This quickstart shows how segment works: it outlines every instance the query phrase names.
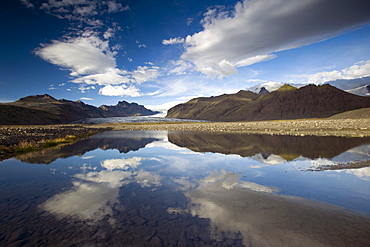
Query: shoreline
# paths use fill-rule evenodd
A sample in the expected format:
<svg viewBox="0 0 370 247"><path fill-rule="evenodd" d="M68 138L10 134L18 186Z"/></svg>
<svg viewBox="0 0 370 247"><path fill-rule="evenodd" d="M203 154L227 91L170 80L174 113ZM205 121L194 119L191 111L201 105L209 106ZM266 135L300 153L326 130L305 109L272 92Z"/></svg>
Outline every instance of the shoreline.
<svg viewBox="0 0 370 247"><path fill-rule="evenodd" d="M85 126L77 124L65 124L61 125L19 125L13 126L9 125L5 126L0 126L0 161L14 156L20 154L28 153L44 149L48 149L63 145L67 145L100 132L107 131L113 129L108 127L104 128L97 126Z"/></svg>
<svg viewBox="0 0 370 247"><path fill-rule="evenodd" d="M111 130L127 130L131 131L146 130L171 131L198 131L220 133L242 133L259 134L280 135L303 136L309 135L314 136L330 136L353 137L366 137L370 136L370 119L299 119L297 120L282 120L260 121L238 122L176 122L134 123L114 123L92 124L70 124L48 125L13 125L0 126L0 147L14 148L22 142L38 142L62 138L72 135L78 138L86 137L101 132Z"/></svg>
<svg viewBox="0 0 370 247"><path fill-rule="evenodd" d="M261 134L280 135L303 136L309 135L314 136L330 136L353 137L366 137L370 136L370 119L298 119L296 120L280 120L260 121L238 122L193 122L169 123L165 122L157 123L112 123L98 124L95 126L104 127L108 127L114 130L155 130L178 131L197 131L229 133L240 133Z"/></svg>

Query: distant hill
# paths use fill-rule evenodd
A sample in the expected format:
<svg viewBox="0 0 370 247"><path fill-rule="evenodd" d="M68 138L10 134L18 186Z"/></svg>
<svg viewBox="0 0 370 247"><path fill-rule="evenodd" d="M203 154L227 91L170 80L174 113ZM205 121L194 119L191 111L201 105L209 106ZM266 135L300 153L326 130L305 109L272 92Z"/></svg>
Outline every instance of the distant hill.
<svg viewBox="0 0 370 247"><path fill-rule="evenodd" d="M370 118L370 108L362 108L356 110L348 111L331 116L330 119L357 119Z"/></svg>
<svg viewBox="0 0 370 247"><path fill-rule="evenodd" d="M157 113L135 103L130 103L123 101L119 102L116 106L106 106L104 105L98 108L94 106L86 104L81 101L72 101L63 99L58 100L48 94L38 95L28 96L11 103L0 103L0 124L6 125L9 124L58 124L67 123L86 118L116 117L120 117L138 115L152 115Z"/></svg>
<svg viewBox="0 0 370 247"><path fill-rule="evenodd" d="M277 90L265 95L242 90L235 94L226 94L214 97L205 97L193 99L183 104L180 104L168 110L167 117L172 118L181 118L216 121L244 121L267 120L292 119L309 118L326 118L342 112L363 108L370 108L370 98L356 95L345 92L328 84L320 85L322 86L308 85L298 89L292 86L286 84Z"/></svg>

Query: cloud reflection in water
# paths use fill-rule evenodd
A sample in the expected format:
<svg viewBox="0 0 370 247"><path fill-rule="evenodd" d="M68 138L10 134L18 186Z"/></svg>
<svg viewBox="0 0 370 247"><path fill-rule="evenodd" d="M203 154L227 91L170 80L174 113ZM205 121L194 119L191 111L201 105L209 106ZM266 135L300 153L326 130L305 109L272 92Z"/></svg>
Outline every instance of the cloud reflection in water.
<svg viewBox="0 0 370 247"><path fill-rule="evenodd" d="M138 183L142 187L160 186L162 177L152 172L145 171L141 169L137 171L137 169L145 158L137 157L132 158L112 159L105 160L101 162L103 170L80 173L74 175L75 180L71 189L67 191L55 195L40 206L44 210L59 217L76 217L81 220L95 222L100 220L107 216L112 216L114 207L119 207L122 211L123 207L117 200L120 187L134 182Z"/></svg>
<svg viewBox="0 0 370 247"><path fill-rule="evenodd" d="M366 229L368 222L364 219L351 214L343 209L332 205L314 202L298 197L273 194L278 189L242 181L239 181L241 175L224 171L218 172L214 171L207 177L201 180L199 185L196 189L185 192L190 201L187 209L175 208L169 208L168 212L177 214L190 213L194 216L211 220L211 237L217 239L223 236L233 237L241 233L244 245L249 246L330 246L334 243L343 243L348 240L355 241L358 236L346 230L354 226ZM329 235L336 235L335 239L326 237Z"/></svg>

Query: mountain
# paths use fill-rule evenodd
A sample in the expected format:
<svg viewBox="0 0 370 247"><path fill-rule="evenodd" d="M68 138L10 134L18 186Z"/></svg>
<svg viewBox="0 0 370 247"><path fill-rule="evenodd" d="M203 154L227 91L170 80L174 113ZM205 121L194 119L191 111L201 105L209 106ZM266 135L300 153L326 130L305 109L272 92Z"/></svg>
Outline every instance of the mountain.
<svg viewBox="0 0 370 247"><path fill-rule="evenodd" d="M370 108L360 108L362 109L351 110L353 111L348 111L331 116L329 119L359 119L370 118Z"/></svg>
<svg viewBox="0 0 370 247"><path fill-rule="evenodd" d="M58 100L47 94L39 95L28 96L11 103L0 103L0 124L58 124L67 123L86 118L120 117L124 116L141 115L151 115L157 113L135 103L128 103L124 101L119 102L116 106L102 106L98 108L94 106L86 104L81 101L72 101L63 99Z"/></svg>
<svg viewBox="0 0 370 247"><path fill-rule="evenodd" d="M259 90L258 94L262 95L266 95L270 93L269 92L265 87L263 87Z"/></svg>
<svg viewBox="0 0 370 247"><path fill-rule="evenodd" d="M168 110L167 117L172 118L181 118L216 121L247 121L288 119L311 118L326 118L342 112L363 108L370 108L370 98L347 93L328 84L319 86L313 85L308 85L298 89L292 86L286 84L277 90L266 95L262 95L247 91L242 90L235 94L226 94L214 97L203 97L193 99L183 104L180 104Z"/></svg>
<svg viewBox="0 0 370 247"><path fill-rule="evenodd" d="M248 88L245 90L260 94L261 90L266 90L269 92L275 91L284 85L286 83L281 82L271 81L267 81ZM304 86L303 84L289 84L297 88Z"/></svg>
<svg viewBox="0 0 370 247"><path fill-rule="evenodd" d="M363 78L351 79L342 79L333 81L329 81L324 84L329 84L338 88L342 90L350 90L364 86L370 84L370 77L361 77Z"/></svg>
<svg viewBox="0 0 370 247"><path fill-rule="evenodd" d="M138 116L153 115L158 113L160 112L155 112L146 108L143 106L133 102L134 103L129 103L125 101L119 101L117 105L113 106L102 105L99 108L108 113L118 117L134 116Z"/></svg>

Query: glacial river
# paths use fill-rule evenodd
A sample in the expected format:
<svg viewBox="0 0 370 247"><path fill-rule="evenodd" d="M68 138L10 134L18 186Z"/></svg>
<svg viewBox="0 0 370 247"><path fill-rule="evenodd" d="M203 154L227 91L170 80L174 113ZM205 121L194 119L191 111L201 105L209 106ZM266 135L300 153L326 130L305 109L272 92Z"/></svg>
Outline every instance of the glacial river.
<svg viewBox="0 0 370 247"><path fill-rule="evenodd" d="M23 155L0 162L0 246L370 246L370 167L348 169L340 164L370 160L370 138L307 137L187 132L146 131L112 131L99 134L71 145ZM320 169L324 164L326 170Z"/></svg>

